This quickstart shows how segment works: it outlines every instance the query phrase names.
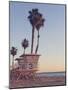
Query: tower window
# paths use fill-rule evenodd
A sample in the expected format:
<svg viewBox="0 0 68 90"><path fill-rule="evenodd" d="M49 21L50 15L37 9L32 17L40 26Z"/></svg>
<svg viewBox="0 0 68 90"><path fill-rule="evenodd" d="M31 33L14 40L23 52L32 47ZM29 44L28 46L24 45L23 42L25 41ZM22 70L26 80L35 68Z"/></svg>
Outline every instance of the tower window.
<svg viewBox="0 0 68 90"><path fill-rule="evenodd" d="M32 70L33 66L30 62L29 67L30 70L31 68Z"/></svg>

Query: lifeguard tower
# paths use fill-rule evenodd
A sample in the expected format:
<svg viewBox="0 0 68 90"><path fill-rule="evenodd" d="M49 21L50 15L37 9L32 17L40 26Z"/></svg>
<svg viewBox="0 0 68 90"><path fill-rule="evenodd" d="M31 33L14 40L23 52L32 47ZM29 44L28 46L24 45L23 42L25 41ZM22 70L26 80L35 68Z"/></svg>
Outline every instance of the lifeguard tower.
<svg viewBox="0 0 68 90"><path fill-rule="evenodd" d="M24 76L28 78L32 76L33 77L38 69L38 64L39 56L41 55L31 54L24 54L22 55L18 58L16 58L17 62L18 60L19 70L22 76Z"/></svg>

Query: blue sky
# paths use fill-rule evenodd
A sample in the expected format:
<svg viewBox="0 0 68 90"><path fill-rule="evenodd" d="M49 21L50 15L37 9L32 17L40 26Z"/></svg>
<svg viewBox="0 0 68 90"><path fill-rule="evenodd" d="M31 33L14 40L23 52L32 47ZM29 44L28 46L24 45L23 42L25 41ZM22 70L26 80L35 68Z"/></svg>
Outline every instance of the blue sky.
<svg viewBox="0 0 68 90"><path fill-rule="evenodd" d="M38 8L40 13L42 13L44 18L46 19L45 24L44 22L44 27L41 27L40 32L40 42L39 49L38 53L41 54L41 58L40 56L38 67L39 67L39 71L45 72L48 71L64 71L65 69L65 6L63 5L59 5L45 4L29 3L24 3L14 2L10 2L10 47L14 46L18 48L18 52L16 57L19 57L22 53L23 55L23 49L21 45L22 40L25 38L27 38L29 41L29 48L26 49L26 53L30 53L31 45L31 38L32 26L31 26L29 21L27 17L28 17L29 13L27 12L31 10L34 8ZM36 42L37 32L35 29L35 35L34 48L35 50ZM10 61L12 59L11 57Z"/></svg>

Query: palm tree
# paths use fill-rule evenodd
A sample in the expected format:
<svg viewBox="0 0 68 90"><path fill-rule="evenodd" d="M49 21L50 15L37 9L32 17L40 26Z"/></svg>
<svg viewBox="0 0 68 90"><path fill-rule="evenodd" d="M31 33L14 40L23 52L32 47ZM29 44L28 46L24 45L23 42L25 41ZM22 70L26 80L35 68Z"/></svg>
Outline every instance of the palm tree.
<svg viewBox="0 0 68 90"><path fill-rule="evenodd" d="M32 11L29 11L29 15L28 18L30 22L30 23L32 26L32 40L31 49L31 53L33 53L33 49L34 37L34 33L37 21L38 9L32 9Z"/></svg>
<svg viewBox="0 0 68 90"><path fill-rule="evenodd" d="M24 53L25 55L25 50L28 46L29 44L27 39L24 39L22 42L22 46L24 49Z"/></svg>
<svg viewBox="0 0 68 90"><path fill-rule="evenodd" d="M33 53L33 49L34 37L34 33L36 27L37 30L39 35L39 30L42 25L43 27L44 21L43 17L42 19L42 14L38 12L38 9L32 9L32 11L29 11L29 14L28 18L30 22L30 23L32 26L32 40L31 49L31 53ZM38 34L37 46L35 52L36 53L37 53L39 44L39 36Z"/></svg>
<svg viewBox="0 0 68 90"><path fill-rule="evenodd" d="M10 51L12 56L13 56L12 65L12 69L14 66L14 57L17 53L17 49L14 47L12 47Z"/></svg>
<svg viewBox="0 0 68 90"><path fill-rule="evenodd" d="M39 45L39 37L40 37L39 33L40 27L44 26L44 23L45 19L44 19L41 17L40 16L39 22L36 26L37 32L38 30L37 40L37 44L36 48L35 53L37 53Z"/></svg>

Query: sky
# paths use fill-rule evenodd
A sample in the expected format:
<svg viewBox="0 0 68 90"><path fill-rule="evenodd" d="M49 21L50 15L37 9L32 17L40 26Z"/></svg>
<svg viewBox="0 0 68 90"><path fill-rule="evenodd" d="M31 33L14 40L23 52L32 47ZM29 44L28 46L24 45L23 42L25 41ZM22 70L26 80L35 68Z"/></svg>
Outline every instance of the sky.
<svg viewBox="0 0 68 90"><path fill-rule="evenodd" d="M10 10L9 8L10 12L10 49L13 46L17 48L18 49L17 56L16 54L15 58L18 57L23 54L23 49L21 45L22 40L25 38L29 40L29 46L26 50L26 53L30 53L31 49L31 41L32 31L32 27L27 17L29 16L28 10L29 11L35 8L38 8L40 13L42 13L44 18L45 18L46 22L45 20L44 26L40 28L40 38L38 54L40 54L41 55L39 59L38 66L39 73L40 72L52 72L65 71L65 5L46 4L31 3L15 2L10 2ZM37 31L37 30L35 30L34 48L34 51L36 47ZM10 59L12 62L12 58L10 55Z"/></svg>

